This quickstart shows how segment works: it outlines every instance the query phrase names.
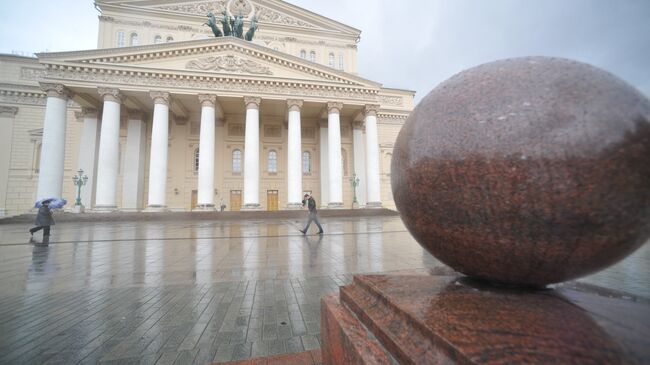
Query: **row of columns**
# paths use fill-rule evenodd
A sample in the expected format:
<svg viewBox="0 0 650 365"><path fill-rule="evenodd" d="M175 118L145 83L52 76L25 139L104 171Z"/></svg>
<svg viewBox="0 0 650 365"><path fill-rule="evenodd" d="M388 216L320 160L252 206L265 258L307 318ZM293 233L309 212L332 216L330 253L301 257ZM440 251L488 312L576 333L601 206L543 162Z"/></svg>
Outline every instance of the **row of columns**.
<svg viewBox="0 0 650 365"><path fill-rule="evenodd" d="M94 191L95 211L112 211L117 209L117 183L119 163L119 142L122 96L118 89L98 88L104 102L100 128L96 109L82 109L84 126L81 139L79 165L97 185L84 190L83 201L92 202ZM38 199L61 196L62 192L67 100L70 94L62 85L41 83L48 96L45 114L40 172L37 195ZM149 171L148 211L165 210L166 202L170 94L153 90L150 94L154 102ZM342 190L343 171L341 151L340 114L343 104L329 101L327 124L323 123L320 130L321 154L321 203L331 208L343 207ZM365 109L366 138L364 142L360 124L356 123L353 131L355 172L365 185L367 207L381 207L379 171L379 154L376 115L378 105L368 105ZM197 205L199 209L214 209L214 188L216 101L216 95L200 94L198 98L201 105ZM127 140L122 208L126 210L136 210L141 206L146 134L144 115L141 111L128 111ZM259 109L261 97L245 97L246 115L244 158L244 209L260 209L259 194L260 179L259 170ZM302 204L302 171L301 116L302 100L287 100L288 114L288 154L287 158L288 208L299 208ZM359 148L365 144L365 151Z"/></svg>

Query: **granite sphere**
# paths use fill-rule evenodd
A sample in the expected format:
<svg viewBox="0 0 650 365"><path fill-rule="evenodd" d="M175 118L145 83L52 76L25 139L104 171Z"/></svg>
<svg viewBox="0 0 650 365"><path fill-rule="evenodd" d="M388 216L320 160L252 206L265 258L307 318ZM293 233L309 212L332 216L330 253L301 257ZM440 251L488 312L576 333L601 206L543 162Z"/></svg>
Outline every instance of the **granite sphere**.
<svg viewBox="0 0 650 365"><path fill-rule="evenodd" d="M528 57L492 62L461 72L438 86L421 101L408 118L397 139L393 154L391 177L395 203L406 226L420 244L435 257L461 273L491 282L512 285L542 286L575 278L600 270L620 260L641 246L650 236L650 101L632 87L609 73L586 64L564 59L541 57Z"/></svg>

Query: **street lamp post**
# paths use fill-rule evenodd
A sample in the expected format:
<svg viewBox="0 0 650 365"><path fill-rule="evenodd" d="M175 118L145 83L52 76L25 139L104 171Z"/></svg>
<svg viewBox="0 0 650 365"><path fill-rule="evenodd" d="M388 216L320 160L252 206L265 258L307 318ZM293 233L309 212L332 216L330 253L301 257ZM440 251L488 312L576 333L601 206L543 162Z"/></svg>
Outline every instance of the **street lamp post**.
<svg viewBox="0 0 650 365"><path fill-rule="evenodd" d="M88 179L87 175L84 175L82 169L78 169L78 174L72 177L73 182L77 189L77 195L73 211L76 213L81 213L84 211L84 207L81 202L81 198L80 195L81 191L81 187L85 185Z"/></svg>
<svg viewBox="0 0 650 365"><path fill-rule="evenodd" d="M358 203L356 193L356 188L359 184L360 180L356 175L357 174L353 173L353 176L349 179L353 188L353 200L352 207L354 210L355 205L358 206Z"/></svg>

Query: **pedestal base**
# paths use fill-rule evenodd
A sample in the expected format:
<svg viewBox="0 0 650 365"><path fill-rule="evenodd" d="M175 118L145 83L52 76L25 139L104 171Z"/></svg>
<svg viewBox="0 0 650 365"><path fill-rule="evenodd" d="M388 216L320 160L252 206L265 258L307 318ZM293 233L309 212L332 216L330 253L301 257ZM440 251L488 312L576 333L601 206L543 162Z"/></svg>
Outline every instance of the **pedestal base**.
<svg viewBox="0 0 650 365"><path fill-rule="evenodd" d="M215 211L215 205L213 204L199 204L193 209L191 210L194 211Z"/></svg>
<svg viewBox="0 0 650 365"><path fill-rule="evenodd" d="M382 207L382 203L380 202L367 202L366 206L364 207L367 209L381 209Z"/></svg>
<svg viewBox="0 0 650 365"><path fill-rule="evenodd" d="M298 210L303 208L303 207L302 203L288 203L286 208L289 210Z"/></svg>
<svg viewBox="0 0 650 365"><path fill-rule="evenodd" d="M102 205L96 205L92 210L92 212L97 213L109 213L118 211L117 206L111 205L112 206Z"/></svg>
<svg viewBox="0 0 650 365"><path fill-rule="evenodd" d="M344 207L342 202L332 202L328 203L328 209L343 209Z"/></svg>
<svg viewBox="0 0 650 365"><path fill-rule="evenodd" d="M241 208L242 211L254 211L261 210L262 208L260 204L244 204Z"/></svg>
<svg viewBox="0 0 650 365"><path fill-rule="evenodd" d="M86 212L85 211L85 207L82 205L76 205L72 208L71 212L77 214Z"/></svg>
<svg viewBox="0 0 650 365"><path fill-rule="evenodd" d="M554 290L529 291L500 289L475 283L463 277L438 275L356 275L352 284L340 288L340 296L333 295L322 298L321 315L321 339L323 364L388 364L393 362L416 364L462 363L500 364L507 363L647 363L650 359L650 313L649 302L604 296L595 292L562 287Z"/></svg>
<svg viewBox="0 0 650 365"><path fill-rule="evenodd" d="M160 205L149 205L145 210L144 208L144 212L164 212L168 211L168 208L166 206Z"/></svg>

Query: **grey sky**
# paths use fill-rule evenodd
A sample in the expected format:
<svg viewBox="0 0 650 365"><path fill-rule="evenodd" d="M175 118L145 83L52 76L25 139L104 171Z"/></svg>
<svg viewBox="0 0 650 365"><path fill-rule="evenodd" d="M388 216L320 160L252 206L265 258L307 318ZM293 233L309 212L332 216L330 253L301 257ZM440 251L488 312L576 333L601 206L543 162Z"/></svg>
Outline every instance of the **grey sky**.
<svg viewBox="0 0 650 365"><path fill-rule="evenodd" d="M629 82L650 96L650 1L645 0L416 0L391 1L387 0L291 0L289 2L362 30L362 38L359 47L359 75L392 87L404 88L417 91L416 101L420 99L441 81L466 68L498 59L530 55L543 55L573 58L606 69ZM19 2L0 0L0 52L7 53L14 51L30 52L87 49L95 48L97 39L97 14L91 0L30 0Z"/></svg>

